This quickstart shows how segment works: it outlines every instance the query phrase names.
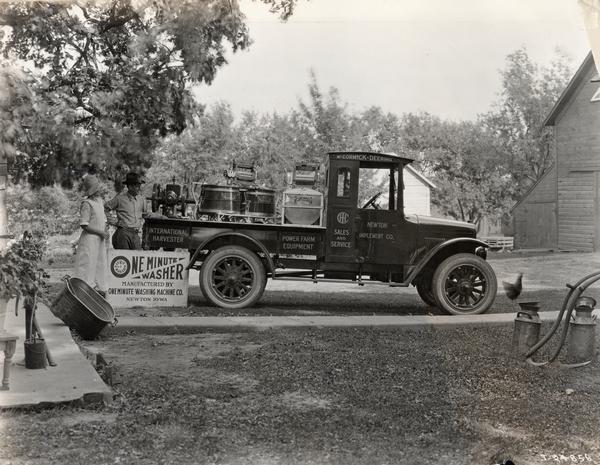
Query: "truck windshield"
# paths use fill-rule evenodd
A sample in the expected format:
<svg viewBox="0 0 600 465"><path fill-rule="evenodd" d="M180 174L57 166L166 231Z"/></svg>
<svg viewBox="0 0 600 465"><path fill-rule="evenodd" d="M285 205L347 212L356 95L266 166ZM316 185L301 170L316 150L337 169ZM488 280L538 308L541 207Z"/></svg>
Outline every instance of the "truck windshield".
<svg viewBox="0 0 600 465"><path fill-rule="evenodd" d="M375 168L361 167L359 172L358 205L359 208L370 208L388 210L396 210L397 206L398 169L394 168ZM369 203L376 195L377 197Z"/></svg>

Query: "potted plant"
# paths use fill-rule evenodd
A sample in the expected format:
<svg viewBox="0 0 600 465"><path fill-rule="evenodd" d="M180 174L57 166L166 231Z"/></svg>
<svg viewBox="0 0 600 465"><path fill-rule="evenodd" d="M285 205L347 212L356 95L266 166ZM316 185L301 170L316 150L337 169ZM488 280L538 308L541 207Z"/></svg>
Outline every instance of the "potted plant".
<svg viewBox="0 0 600 465"><path fill-rule="evenodd" d="M20 239L10 241L5 249L0 252L0 300L8 301L14 298L24 298L26 334L25 345L26 366L38 364L34 362L28 364L28 355L38 354L43 346L44 363L46 351L45 344L38 331L35 322L35 312L37 305L37 300L44 295L46 288L46 279L50 276L39 266L45 249L45 241L35 238L29 233L25 232ZM4 327L5 313L0 318L1 327Z"/></svg>

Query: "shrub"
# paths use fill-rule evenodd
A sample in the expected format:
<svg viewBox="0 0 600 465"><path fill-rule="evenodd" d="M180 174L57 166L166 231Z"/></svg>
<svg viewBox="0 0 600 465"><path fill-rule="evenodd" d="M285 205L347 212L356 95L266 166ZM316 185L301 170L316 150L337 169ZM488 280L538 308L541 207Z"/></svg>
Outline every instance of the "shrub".
<svg viewBox="0 0 600 465"><path fill-rule="evenodd" d="M0 251L0 282L3 284L0 288L0 299L8 300L18 295L31 296L37 295L43 296L46 286L47 273L39 266L46 246L45 240L34 238L31 234L25 233L20 239L9 241L8 245L4 250Z"/></svg>
<svg viewBox="0 0 600 465"><path fill-rule="evenodd" d="M17 235L21 234L26 230L36 234L47 236L58 234L70 234L77 229L79 205L81 198L80 193L64 191L61 187L55 186L44 187L38 190L33 190L20 184L7 187L8 228L10 232Z"/></svg>

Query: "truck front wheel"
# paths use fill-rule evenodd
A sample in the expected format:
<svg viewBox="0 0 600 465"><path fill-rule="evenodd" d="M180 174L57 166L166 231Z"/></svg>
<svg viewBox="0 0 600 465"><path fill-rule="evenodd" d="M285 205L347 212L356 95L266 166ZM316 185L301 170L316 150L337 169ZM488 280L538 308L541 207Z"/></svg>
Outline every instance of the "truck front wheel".
<svg viewBox="0 0 600 465"><path fill-rule="evenodd" d="M432 289L432 282L433 272L428 269L424 271L423 275L420 280L416 285L417 291L422 300L429 306L436 307L437 305Z"/></svg>
<svg viewBox="0 0 600 465"><path fill-rule="evenodd" d="M222 308L234 309L248 307L256 303L262 295L266 284L266 274L263 264L257 255L242 246L226 246L213 251L204 262L200 270L200 287L203 294L208 301Z"/></svg>
<svg viewBox="0 0 600 465"><path fill-rule="evenodd" d="M493 303L497 290L497 283L494 271L486 261L476 255L467 253L461 253L449 257L442 262L435 271L433 278L432 289L436 302L440 308L451 314L458 315L469 315L485 313Z"/></svg>

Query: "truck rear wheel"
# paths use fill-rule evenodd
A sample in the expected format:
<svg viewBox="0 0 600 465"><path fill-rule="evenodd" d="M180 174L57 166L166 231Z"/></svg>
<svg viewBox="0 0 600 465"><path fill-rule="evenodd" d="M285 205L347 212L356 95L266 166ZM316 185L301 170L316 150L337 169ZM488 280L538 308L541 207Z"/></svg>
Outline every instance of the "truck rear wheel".
<svg viewBox="0 0 600 465"><path fill-rule="evenodd" d="M223 308L233 309L251 306L257 302L263 294L266 283L266 273L262 262L256 254L243 247L237 246L226 246L213 251L204 262L200 270L200 289L207 300L216 305Z"/></svg>
<svg viewBox="0 0 600 465"><path fill-rule="evenodd" d="M441 263L436 270L433 277L432 290L438 307L451 314L458 315L469 315L485 313L493 303L497 290L497 283L494 271L486 261L473 254L463 253L450 256Z"/></svg>

